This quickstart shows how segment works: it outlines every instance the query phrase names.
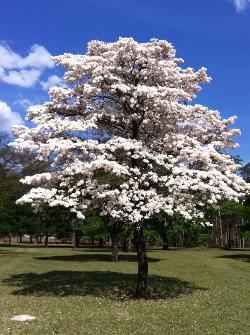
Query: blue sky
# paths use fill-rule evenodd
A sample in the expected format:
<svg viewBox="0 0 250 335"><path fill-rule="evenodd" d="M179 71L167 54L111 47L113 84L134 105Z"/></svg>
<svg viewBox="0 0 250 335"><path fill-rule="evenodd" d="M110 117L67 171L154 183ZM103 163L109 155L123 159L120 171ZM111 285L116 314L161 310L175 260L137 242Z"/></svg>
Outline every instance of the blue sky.
<svg viewBox="0 0 250 335"><path fill-rule="evenodd" d="M241 129L242 135L239 140L241 148L234 152L238 154L246 161L250 161L250 0L173 0L128 0L124 1L114 0L52 0L35 1L27 0L8 0L1 3L0 37L0 128L6 129L12 124L20 121L24 116L25 110L29 104L41 103L47 99L46 88L53 84L61 82L61 70L54 67L50 60L49 56L66 52L79 53L84 52L88 41L92 39L98 39L108 41L116 40L120 36L131 36L140 41L146 41L153 37L167 40L173 43L177 50L177 55L185 59L185 65L197 68L204 65L208 68L208 72L213 78L212 83L204 87L197 100L213 109L218 109L224 117L237 114L238 118L236 126Z"/></svg>

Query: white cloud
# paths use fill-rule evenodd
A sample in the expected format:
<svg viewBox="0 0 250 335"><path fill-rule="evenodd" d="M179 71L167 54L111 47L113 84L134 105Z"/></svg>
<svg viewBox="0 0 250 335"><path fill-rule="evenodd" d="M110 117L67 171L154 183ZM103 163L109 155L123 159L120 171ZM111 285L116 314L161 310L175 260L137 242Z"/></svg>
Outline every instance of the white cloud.
<svg viewBox="0 0 250 335"><path fill-rule="evenodd" d="M240 12L244 11L250 4L250 0L233 0L235 6L237 11Z"/></svg>
<svg viewBox="0 0 250 335"><path fill-rule="evenodd" d="M51 54L49 53L47 49L42 46L38 45L33 45L31 49L31 51L28 56L21 59L19 63L20 68L26 67L43 68L52 68L54 67L54 63L51 58Z"/></svg>
<svg viewBox="0 0 250 335"><path fill-rule="evenodd" d="M0 130L3 131L10 131L11 127L18 124L22 124L23 122L22 118L21 117L18 113L12 111L9 105L5 102L0 100Z"/></svg>
<svg viewBox="0 0 250 335"><path fill-rule="evenodd" d="M32 46L29 54L25 58L11 50L8 45L0 44L0 67L7 69L21 69L29 67L34 68L50 68L54 67L54 63L51 58L51 55L45 47L36 44Z"/></svg>
<svg viewBox="0 0 250 335"><path fill-rule="evenodd" d="M14 100L14 105L18 105L26 109L27 108L35 104L36 103L34 103L29 99L25 98L21 98L19 99L15 101Z"/></svg>
<svg viewBox="0 0 250 335"><path fill-rule="evenodd" d="M34 69L30 69L26 70L22 70L16 71L16 70L0 72L0 81L1 81L8 84L13 85L24 87L29 88L27 87L32 87L38 80L40 78L41 72L40 70Z"/></svg>
<svg viewBox="0 0 250 335"><path fill-rule="evenodd" d="M65 84L63 78L60 77L56 75L51 75L53 76L48 77L47 81L41 81L40 83L43 89L47 91L50 88L54 86L65 86Z"/></svg>
<svg viewBox="0 0 250 335"><path fill-rule="evenodd" d="M8 46L0 45L0 67L3 68L8 69L16 67L16 64L18 64L20 60L21 57L17 54L12 51Z"/></svg>
<svg viewBox="0 0 250 335"><path fill-rule="evenodd" d="M33 45L28 55L24 57L15 52L8 46L4 44L0 44L0 81L11 85L15 85L23 87L31 87L38 82L41 75L45 69L54 67L54 63L51 58L51 54L49 53L47 49L42 46L38 45Z"/></svg>

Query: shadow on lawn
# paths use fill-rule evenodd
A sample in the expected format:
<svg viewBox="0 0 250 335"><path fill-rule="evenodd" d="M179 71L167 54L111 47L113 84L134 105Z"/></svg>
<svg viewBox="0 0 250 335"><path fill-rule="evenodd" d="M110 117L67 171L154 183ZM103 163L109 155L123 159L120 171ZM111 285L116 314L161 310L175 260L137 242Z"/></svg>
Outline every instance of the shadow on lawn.
<svg viewBox="0 0 250 335"><path fill-rule="evenodd" d="M3 283L8 285L18 287L11 293L15 295L52 296L75 296L73 295L84 296L89 295L97 297L106 297L112 299L124 299L133 297L133 289L136 283L136 275L124 273L93 271L88 272L72 271L53 271L45 273L25 273L14 275L4 280ZM191 283L175 278L169 278L153 275L149 277L150 294L150 298L174 298L182 294L190 294L195 290L204 290L204 288L197 287Z"/></svg>
<svg viewBox="0 0 250 335"><path fill-rule="evenodd" d="M246 254L242 253L244 254L231 254L220 256L219 256L216 258L229 259L238 260L246 262L250 262L250 254Z"/></svg>
<svg viewBox="0 0 250 335"><path fill-rule="evenodd" d="M69 255L59 256L34 257L34 259L39 260L52 261L56 261L85 262L97 261L98 262L112 262L112 255L110 254L105 254L95 253L97 254L92 254ZM136 255L130 254L120 254L119 257L119 261L135 262L138 260L137 259ZM151 262L156 262L161 261L159 260L161 259L148 257L148 261Z"/></svg>

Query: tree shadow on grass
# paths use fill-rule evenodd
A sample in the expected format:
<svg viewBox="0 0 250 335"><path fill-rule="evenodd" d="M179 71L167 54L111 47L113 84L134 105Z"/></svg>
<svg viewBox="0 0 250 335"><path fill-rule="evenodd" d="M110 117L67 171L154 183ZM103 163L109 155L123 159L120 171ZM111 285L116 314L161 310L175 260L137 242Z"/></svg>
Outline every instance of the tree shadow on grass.
<svg viewBox="0 0 250 335"><path fill-rule="evenodd" d="M93 254L86 254L55 256L49 256L35 257L33 258L37 260L50 261L66 261L75 262L90 262L94 261L101 262L112 262L112 257L111 253L109 254L105 254L95 253L97 254L91 253ZM137 259L136 255L132 254L120 254L119 257L119 261L135 262L138 260ZM157 258L156 258L148 257L148 261L151 262L157 262L161 260Z"/></svg>
<svg viewBox="0 0 250 335"><path fill-rule="evenodd" d="M45 296L84 296L88 295L98 297L106 297L112 299L124 299L133 298L134 294L134 289L136 282L136 275L126 273L94 271L53 271L45 273L28 273L16 274L2 281L5 284L16 287L12 294L17 295ZM190 294L195 290L206 290L203 288L198 287L191 283L175 278L169 278L153 275L149 277L149 297L152 299L159 299L174 298L182 294Z"/></svg>
<svg viewBox="0 0 250 335"><path fill-rule="evenodd" d="M250 262L250 254L246 254L242 253L244 254L230 254L216 257L216 258L229 259L238 260L246 262Z"/></svg>

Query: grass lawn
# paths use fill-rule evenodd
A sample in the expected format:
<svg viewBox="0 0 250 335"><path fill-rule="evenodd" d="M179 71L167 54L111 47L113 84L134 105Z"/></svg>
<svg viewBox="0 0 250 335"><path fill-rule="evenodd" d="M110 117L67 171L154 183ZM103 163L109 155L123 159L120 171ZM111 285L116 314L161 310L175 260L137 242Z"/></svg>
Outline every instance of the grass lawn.
<svg viewBox="0 0 250 335"><path fill-rule="evenodd" d="M250 333L250 251L225 251L213 249L195 249L172 251L149 251L151 280L152 287L160 287L166 298L159 300L136 301L125 297L127 290L135 285L136 260L134 254L124 255L118 264L111 263L109 252L88 249L73 251L68 248L10 248L0 247L0 335L51 335L55 334L68 335L90 335L135 334L160 335L175 334L196 335L214 334L237 335ZM18 314L29 314L35 316L36 320L28 322L10 321L11 317Z"/></svg>

